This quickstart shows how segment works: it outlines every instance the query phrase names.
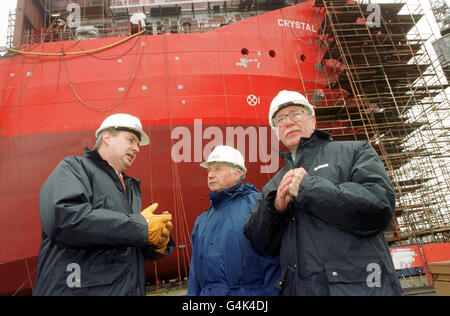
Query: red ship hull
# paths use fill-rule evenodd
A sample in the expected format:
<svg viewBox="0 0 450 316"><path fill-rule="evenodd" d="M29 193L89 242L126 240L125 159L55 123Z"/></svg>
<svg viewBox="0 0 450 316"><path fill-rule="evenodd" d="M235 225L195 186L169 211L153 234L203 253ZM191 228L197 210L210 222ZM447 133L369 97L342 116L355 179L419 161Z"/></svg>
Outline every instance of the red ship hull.
<svg viewBox="0 0 450 316"><path fill-rule="evenodd" d="M335 77L319 67L326 51L325 41L318 32L323 18L312 6L313 0L305 3L274 11L205 33L138 36L117 46L97 52L71 56L35 56L19 55L2 59L0 63L0 235L0 294L30 293L35 278L41 233L38 205L39 188L63 157L83 154L83 147L94 145L94 132L105 117L114 113L128 113L139 117L151 139L150 145L142 148L134 164L126 173L142 181L143 207L158 201L161 210L169 210L174 216L174 238L178 247L171 255L146 267L149 282L185 277L189 269L190 231L198 215L210 206L205 171L198 165L216 143L232 143L244 151L249 171L246 180L253 183L260 189L280 166L276 150L278 142L268 127L267 113L270 101L279 90L290 89L310 94L316 89L324 90ZM22 49L29 52L52 53L86 51L109 45L121 39L107 38L94 40L48 43Z"/></svg>

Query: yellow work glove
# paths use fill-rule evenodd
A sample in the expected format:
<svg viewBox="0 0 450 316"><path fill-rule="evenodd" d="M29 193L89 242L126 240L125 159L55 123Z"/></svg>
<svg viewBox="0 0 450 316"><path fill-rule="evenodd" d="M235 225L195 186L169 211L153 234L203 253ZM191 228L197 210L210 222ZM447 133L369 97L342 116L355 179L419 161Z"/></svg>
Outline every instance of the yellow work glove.
<svg viewBox="0 0 450 316"><path fill-rule="evenodd" d="M164 253L170 240L170 234L172 230L173 226L171 222L172 218L172 215L166 211L159 215L154 213L158 207L158 203L155 203L150 206L142 211L141 214L147 221L148 229L148 243L154 246L156 251L160 253Z"/></svg>

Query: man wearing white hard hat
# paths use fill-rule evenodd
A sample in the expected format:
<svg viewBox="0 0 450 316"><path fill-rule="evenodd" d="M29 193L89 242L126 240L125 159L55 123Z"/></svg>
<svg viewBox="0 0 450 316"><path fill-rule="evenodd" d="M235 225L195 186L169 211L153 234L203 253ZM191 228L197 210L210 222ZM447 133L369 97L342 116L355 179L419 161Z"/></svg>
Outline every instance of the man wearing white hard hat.
<svg viewBox="0 0 450 316"><path fill-rule="evenodd" d="M378 155L367 141L333 141L330 135L316 128L315 110L306 97L297 92L283 90L274 98L270 105L269 120L271 127L276 130L281 142L289 149L289 153L280 153L287 164L263 187L263 192L245 226L245 235L261 254L280 255L281 269L280 287L282 295L401 295L402 291L394 268L383 232L392 223L395 207L395 191Z"/></svg>
<svg viewBox="0 0 450 316"><path fill-rule="evenodd" d="M145 295L145 280L144 261L161 259L173 250L174 243L170 236L172 228L171 215L166 212L156 216L156 203L143 210L141 204L142 199L139 180L128 176L123 172L131 166L140 150L139 146L149 145L149 139L138 118L128 114L114 114L105 119L95 134L96 140L93 150L86 149L83 157L71 156L64 159L51 174L40 189L39 206L42 229L42 240L39 254L38 269L33 295Z"/></svg>
<svg viewBox="0 0 450 316"><path fill-rule="evenodd" d="M254 250L243 234L243 227L259 195L258 191L252 184L241 182L247 171L242 154L231 146L216 146L206 161L200 165L208 170L207 180L210 191L211 207L197 218L191 236L192 253L189 276L188 295L193 296L279 296L279 289L275 287L279 276L279 257L260 255Z"/></svg>

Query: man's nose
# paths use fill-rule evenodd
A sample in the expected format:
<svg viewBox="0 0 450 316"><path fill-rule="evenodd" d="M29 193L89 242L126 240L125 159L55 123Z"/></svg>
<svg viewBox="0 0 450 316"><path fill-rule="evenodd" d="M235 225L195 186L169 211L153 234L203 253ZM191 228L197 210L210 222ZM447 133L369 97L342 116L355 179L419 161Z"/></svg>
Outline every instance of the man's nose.
<svg viewBox="0 0 450 316"><path fill-rule="evenodd" d="M286 116L286 121L285 126L290 126L294 124L296 123L292 120L291 120L290 116Z"/></svg>

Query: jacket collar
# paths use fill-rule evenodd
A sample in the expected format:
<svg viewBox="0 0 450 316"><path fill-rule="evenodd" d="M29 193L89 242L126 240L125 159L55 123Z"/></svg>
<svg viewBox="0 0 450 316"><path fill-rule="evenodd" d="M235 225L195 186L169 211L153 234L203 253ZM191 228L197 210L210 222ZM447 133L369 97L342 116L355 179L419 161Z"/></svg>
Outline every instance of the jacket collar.
<svg viewBox="0 0 450 316"><path fill-rule="evenodd" d="M324 141L332 141L332 137L330 134L316 128L310 138L304 137L302 137L297 148L296 156L298 156L301 151L302 150L306 147L315 145L317 143ZM292 162L292 156L290 152L279 152L279 154L288 164L288 162Z"/></svg>
<svg viewBox="0 0 450 316"><path fill-rule="evenodd" d="M241 181L240 180L237 184L231 187L221 191L217 192L209 192L211 205L215 206L219 204L221 201L229 199L240 192L242 192L242 185L243 185Z"/></svg>
<svg viewBox="0 0 450 316"><path fill-rule="evenodd" d="M87 158L91 159L93 161L102 161L106 162L100 155L97 150L92 150L88 148L90 147L85 147L84 150L84 156Z"/></svg>
<svg viewBox="0 0 450 316"><path fill-rule="evenodd" d="M109 164L108 162L103 159L100 155L97 150L92 150L85 146L84 151L84 157L88 158L94 162L100 167L111 175L115 179L114 175L118 176L115 171ZM122 176L124 180L129 177L123 172L122 171Z"/></svg>

